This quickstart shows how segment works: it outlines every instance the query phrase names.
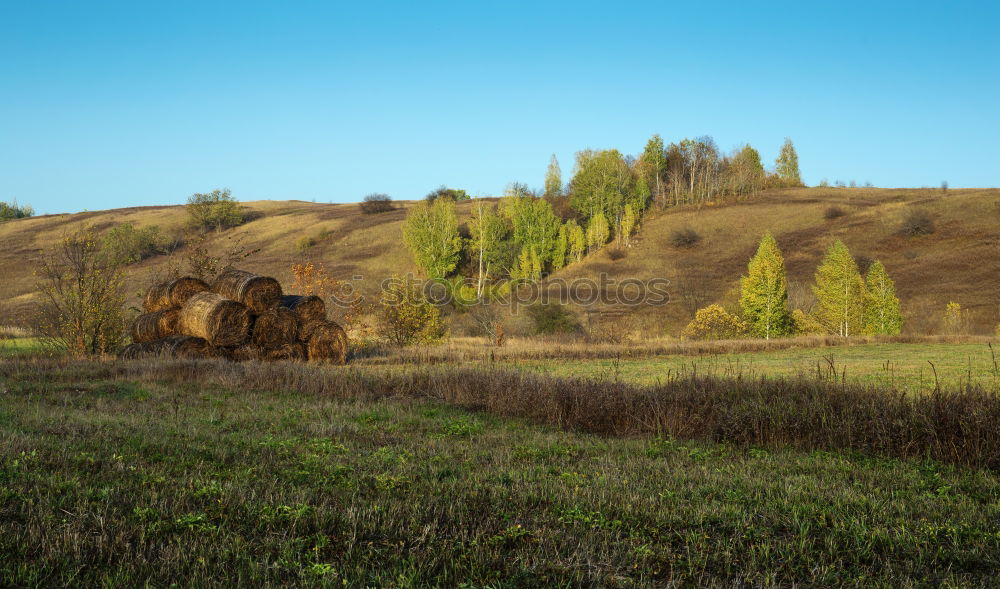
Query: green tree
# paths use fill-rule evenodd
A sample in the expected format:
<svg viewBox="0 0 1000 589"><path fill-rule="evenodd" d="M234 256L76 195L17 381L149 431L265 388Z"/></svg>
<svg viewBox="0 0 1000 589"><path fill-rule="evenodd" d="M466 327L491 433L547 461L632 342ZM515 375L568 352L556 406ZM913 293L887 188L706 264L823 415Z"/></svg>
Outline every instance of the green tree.
<svg viewBox="0 0 1000 589"><path fill-rule="evenodd" d="M682 337L686 339L712 340L717 339L730 339L739 337L745 334L747 330L747 324L736 316L727 312L721 305L713 304L696 311L695 317L682 332Z"/></svg>
<svg viewBox="0 0 1000 589"><path fill-rule="evenodd" d="M654 201L662 206L665 190L664 176L667 164L663 141L659 134L655 134L648 141L636 164L639 174L652 194Z"/></svg>
<svg viewBox="0 0 1000 589"><path fill-rule="evenodd" d="M609 226L607 220L602 212L599 212L591 218L587 228L587 241L588 251L592 252L598 250L606 244L610 236Z"/></svg>
<svg viewBox="0 0 1000 589"><path fill-rule="evenodd" d="M433 343L446 337L446 330L437 307L427 300L419 288L411 282L398 276L394 276L383 285L382 292L377 311L378 322L377 327L379 335L393 345L402 346L419 343Z"/></svg>
<svg viewBox="0 0 1000 589"><path fill-rule="evenodd" d="M550 203L545 200L530 195L522 185L514 184L508 188L507 194L501 201L501 211L511 224L511 239L519 249L533 249L544 267L551 263L561 221L555 214Z"/></svg>
<svg viewBox="0 0 1000 589"><path fill-rule="evenodd" d="M896 335L900 333L903 322L900 307L900 301L895 294L895 286L881 261L875 260L869 268L866 277L866 296L864 312L865 333L872 335Z"/></svg>
<svg viewBox="0 0 1000 589"><path fill-rule="evenodd" d="M617 234L626 204L633 203L638 211L644 211L648 202L649 190L644 181L635 174L618 150L591 151L585 150L577 153L576 171L570 185L570 203L573 208L589 219L600 213L604 215L606 223L612 224Z"/></svg>
<svg viewBox="0 0 1000 589"><path fill-rule="evenodd" d="M569 253L569 232L567 224L562 224L557 235L556 242L552 256L552 269L557 270L565 266L567 262L567 256Z"/></svg>
<svg viewBox="0 0 1000 589"><path fill-rule="evenodd" d="M740 304L751 334L765 339L786 335L791 332L792 322L787 306L787 280L783 258L776 241L770 233L766 233L761 240L757 251L748 264L748 274L741 279L741 291Z"/></svg>
<svg viewBox="0 0 1000 589"><path fill-rule="evenodd" d="M24 218L30 217L34 215L34 209L29 205L19 205L15 199L12 203L0 202L0 221Z"/></svg>
<svg viewBox="0 0 1000 589"><path fill-rule="evenodd" d="M459 232L459 227L453 200L446 198L440 198L430 203L423 201L414 206L407 218L403 228L404 240L414 257L416 263L433 279L443 278L455 269L460 257L462 242Z"/></svg>
<svg viewBox="0 0 1000 589"><path fill-rule="evenodd" d="M454 201L469 200L470 197L465 190L459 189L452 189L443 185L424 196L426 201L431 202L442 198Z"/></svg>
<svg viewBox="0 0 1000 589"><path fill-rule="evenodd" d="M549 197L558 196L562 194L562 180L561 169L555 154L553 154L546 172L544 182L544 196Z"/></svg>
<svg viewBox="0 0 1000 589"><path fill-rule="evenodd" d="M639 214L636 209L634 204L628 202L625 207L620 226L620 230L618 236L620 242L629 247L631 236L638 222Z"/></svg>
<svg viewBox="0 0 1000 589"><path fill-rule="evenodd" d="M763 189L766 177L759 152L747 144L732 157L725 171L724 183L727 191L732 194L740 196L754 193Z"/></svg>
<svg viewBox="0 0 1000 589"><path fill-rule="evenodd" d="M482 297L484 282L488 280L491 270L498 270L504 260L507 248L505 241L508 235L508 228L495 206L488 206L480 199L475 205L470 226L470 245L478 262L477 299Z"/></svg>
<svg viewBox="0 0 1000 589"><path fill-rule="evenodd" d="M197 227L220 230L240 225L245 221L245 217L241 211L238 202L233 198L230 189L216 189L209 193L197 193L189 197L186 207L192 221Z"/></svg>
<svg viewBox="0 0 1000 589"><path fill-rule="evenodd" d="M839 240L830 247L815 274L815 283L812 288L818 302L815 317L831 333L843 336L858 335L863 331L865 292L865 284L861 277L856 263L845 244Z"/></svg>
<svg viewBox="0 0 1000 589"><path fill-rule="evenodd" d="M569 256L571 261L581 261L586 252L586 238L582 228L575 220L571 219L564 224L566 225L569 243Z"/></svg>
<svg viewBox="0 0 1000 589"><path fill-rule="evenodd" d="M790 138L785 138L778 157L775 162L776 166L776 173L779 180L783 185L797 187L802 185L799 168L798 157L794 146Z"/></svg>
<svg viewBox="0 0 1000 589"><path fill-rule="evenodd" d="M124 223L114 227L105 234L103 240L103 251L123 264L131 264L153 256L163 251L166 246L157 225L137 228L130 223Z"/></svg>

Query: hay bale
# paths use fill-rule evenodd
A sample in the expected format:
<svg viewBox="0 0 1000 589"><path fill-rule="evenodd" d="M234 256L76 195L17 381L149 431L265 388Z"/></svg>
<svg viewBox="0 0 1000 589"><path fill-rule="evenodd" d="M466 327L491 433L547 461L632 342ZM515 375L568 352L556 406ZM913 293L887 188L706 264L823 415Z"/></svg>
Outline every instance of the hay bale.
<svg viewBox="0 0 1000 589"><path fill-rule="evenodd" d="M252 345L267 349L276 349L288 344L294 344L298 338L299 323L294 313L288 309L280 307L258 315L252 326L250 341Z"/></svg>
<svg viewBox="0 0 1000 589"><path fill-rule="evenodd" d="M146 343L177 334L180 309L172 308L139 315L132 325L132 338L134 343Z"/></svg>
<svg viewBox="0 0 1000 589"><path fill-rule="evenodd" d="M323 361L328 361L345 365L348 347L348 342L346 333L340 325L331 321L325 321L311 326L306 345L308 360L312 362Z"/></svg>
<svg viewBox="0 0 1000 589"><path fill-rule="evenodd" d="M161 357L194 359L215 357L218 351L201 338L182 335L172 335L155 341L144 343L135 343L125 347L118 357L125 359L132 359L157 356Z"/></svg>
<svg viewBox="0 0 1000 589"><path fill-rule="evenodd" d="M293 312L302 324L312 321L322 321L326 320L326 308L323 299L317 296L286 295L281 298L281 306L286 308Z"/></svg>
<svg viewBox="0 0 1000 589"><path fill-rule="evenodd" d="M283 345L277 348L261 351L261 359L269 361L277 361L281 360L292 361L305 361L308 356L306 346L301 343L297 342Z"/></svg>
<svg viewBox="0 0 1000 589"><path fill-rule="evenodd" d="M226 269L218 278L212 287L213 292L243 304L250 308L255 313L263 313L279 306L282 296L282 288L276 279L234 269Z"/></svg>
<svg viewBox="0 0 1000 589"><path fill-rule="evenodd" d="M192 296L181 309L179 324L181 333L205 339L211 346L224 347L237 347L247 342L250 336L251 315L249 309L241 303L225 298L213 292L202 292Z"/></svg>
<svg viewBox="0 0 1000 589"><path fill-rule="evenodd" d="M196 278L190 277L183 277L175 280L162 283L151 287L147 292L143 304L144 309L148 312L153 312L183 306L193 295L210 290L206 283Z"/></svg>

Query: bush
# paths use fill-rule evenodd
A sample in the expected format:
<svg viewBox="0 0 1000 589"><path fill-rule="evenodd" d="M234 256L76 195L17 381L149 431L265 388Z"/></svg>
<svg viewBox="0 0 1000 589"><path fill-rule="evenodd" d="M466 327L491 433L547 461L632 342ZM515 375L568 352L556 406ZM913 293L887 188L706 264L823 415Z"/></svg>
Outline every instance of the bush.
<svg viewBox="0 0 1000 589"><path fill-rule="evenodd" d="M616 261L622 259L624 259L627 255L625 251L619 248L612 248L608 250L608 256L612 261Z"/></svg>
<svg viewBox="0 0 1000 589"><path fill-rule="evenodd" d="M470 196L464 190L448 188L442 185L442 186L426 195L425 198L428 202L432 202L440 198L446 198L454 201L463 200L469 200Z"/></svg>
<svg viewBox="0 0 1000 589"><path fill-rule="evenodd" d="M827 220L831 220L842 217L847 215L847 212L843 209L837 206L829 206L824 212L824 218Z"/></svg>
<svg viewBox="0 0 1000 589"><path fill-rule="evenodd" d="M309 249L316 245L316 238L309 236L302 236L296 243L296 251L300 253L304 252Z"/></svg>
<svg viewBox="0 0 1000 589"><path fill-rule="evenodd" d="M237 226L245 222L246 218L240 209L237 201L233 198L229 189L217 189L208 194L197 193L188 198L187 209L194 225L207 229L213 229L220 230Z"/></svg>
<svg viewBox="0 0 1000 589"><path fill-rule="evenodd" d="M700 242L701 237L692 227L686 227L684 228L673 231L670 236L670 243L677 248L692 248Z"/></svg>
<svg viewBox="0 0 1000 589"><path fill-rule="evenodd" d="M815 317L806 313L800 309L794 309L791 315L793 324L793 330L796 335L815 335L828 333L826 329Z"/></svg>
<svg viewBox="0 0 1000 589"><path fill-rule="evenodd" d="M395 275L383 287L381 300L379 301L377 334L392 345L403 346L420 343L433 343L445 338L446 332L438 307L429 302L416 285Z"/></svg>
<svg viewBox="0 0 1000 589"><path fill-rule="evenodd" d="M550 335L580 332L581 326L575 317L562 304L552 303L550 304L538 304L527 308L527 312L535 334L542 335Z"/></svg>
<svg viewBox="0 0 1000 589"><path fill-rule="evenodd" d="M904 218L900 228L900 234L909 237L914 237L933 234L936 230L935 224L933 218L929 212L921 209L916 209L908 212Z"/></svg>
<svg viewBox="0 0 1000 589"><path fill-rule="evenodd" d="M24 218L30 217L34 215L34 209L29 205L19 206L16 201L9 203L0 201L0 221Z"/></svg>
<svg viewBox="0 0 1000 589"><path fill-rule="evenodd" d="M360 209L363 214L376 214L388 212L395 210L391 197L389 195L378 193L373 193L364 197L363 202L359 204Z"/></svg>
<svg viewBox="0 0 1000 589"><path fill-rule="evenodd" d="M860 254L855 257L855 261L859 271L864 276L875 260L871 256Z"/></svg>
<svg viewBox="0 0 1000 589"><path fill-rule="evenodd" d="M707 340L716 339L730 339L745 335L747 331L747 325L743 320L725 310L721 305L713 304L697 311L694 320L689 323L682 333L682 337L689 339Z"/></svg>
<svg viewBox="0 0 1000 589"><path fill-rule="evenodd" d="M138 262L164 252L167 248L166 240L161 234L157 226L137 228L128 222L114 227L105 234L103 241L103 249L106 255L113 257L122 264L129 264Z"/></svg>

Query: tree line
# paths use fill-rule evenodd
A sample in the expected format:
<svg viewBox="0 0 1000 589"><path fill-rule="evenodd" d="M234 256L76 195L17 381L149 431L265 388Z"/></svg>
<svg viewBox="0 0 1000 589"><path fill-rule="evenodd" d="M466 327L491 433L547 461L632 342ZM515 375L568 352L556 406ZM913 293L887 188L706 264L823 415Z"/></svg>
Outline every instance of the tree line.
<svg viewBox="0 0 1000 589"><path fill-rule="evenodd" d="M659 135L653 135L638 158L624 155L616 149L578 151L571 180L564 185L559 161L553 154L540 191L534 191L521 183L510 184L497 205L481 201L474 203L472 221L463 229L455 213L455 201L469 198L464 191L440 188L411 210L404 226L404 239L418 266L432 279L444 279L456 273L477 278L476 296L482 296L483 285L492 279L505 278L536 280L614 242L626 248L649 207L661 208L744 197L769 187L801 185L797 154L791 140L786 138L772 172L765 171L759 152L748 144L724 156L709 136L665 145Z"/></svg>
<svg viewBox="0 0 1000 589"><path fill-rule="evenodd" d="M831 245L815 272L812 290L817 300L816 308L810 313L800 309L790 310L788 306L787 282L783 256L774 237L768 232L763 237L740 282L739 315L731 314L718 304L698 310L694 319L683 332L686 337L701 339L721 339L748 335L767 339L798 334L831 334L843 336L866 335L896 335L900 333L903 323L899 300L895 294L895 285L883 264L877 260L872 262L863 278L854 258L844 243L838 240Z"/></svg>

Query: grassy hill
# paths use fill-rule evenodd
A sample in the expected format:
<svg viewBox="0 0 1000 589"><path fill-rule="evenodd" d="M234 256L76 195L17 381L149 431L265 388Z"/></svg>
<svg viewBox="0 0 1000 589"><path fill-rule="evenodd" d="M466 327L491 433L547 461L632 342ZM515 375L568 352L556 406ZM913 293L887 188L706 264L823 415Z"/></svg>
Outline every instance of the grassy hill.
<svg viewBox="0 0 1000 589"><path fill-rule="evenodd" d="M647 215L631 248L624 248L624 256L613 260L610 247L555 274L561 278L596 277L603 272L614 278L670 278L672 303L661 307L630 309L631 325L648 335L678 332L697 307L717 301L735 302L738 279L764 230L773 232L786 257L792 306L805 307L811 303L808 286L818 261L833 239L842 239L858 258L881 259L896 282L910 332L934 332L946 302L957 301L967 310L970 333L991 333L1000 321L1000 189L951 190L855 188L807 188L769 191L742 202L700 207L681 207ZM403 243L401 227L410 203L402 202L394 212L364 216L355 204L321 204L298 201L242 203L253 219L243 226L211 236L210 247L223 250L234 235L245 234L245 244L261 250L245 265L287 283L291 280L290 264L305 260L321 261L340 278L364 277L360 288L371 293L388 274L418 272ZM0 264L5 278L0 284L0 325L16 323L37 296L33 272L37 259L66 233L87 225L105 229L124 222L139 226L157 225L165 236L180 235L188 219L184 206L155 206L28 218L0 224ZM136 295L171 264L181 264L187 246L181 245L173 257L159 255L134 265L129 272L130 286ZM911 209L926 209L934 218L936 232L922 237L905 237L897 233L904 217ZM673 231L690 227L702 238L693 248L677 248L670 243ZM297 243L304 237L313 237L315 245L300 251ZM833 205L846 214L829 220L825 213ZM468 215L472 204L460 203L459 214Z"/></svg>

